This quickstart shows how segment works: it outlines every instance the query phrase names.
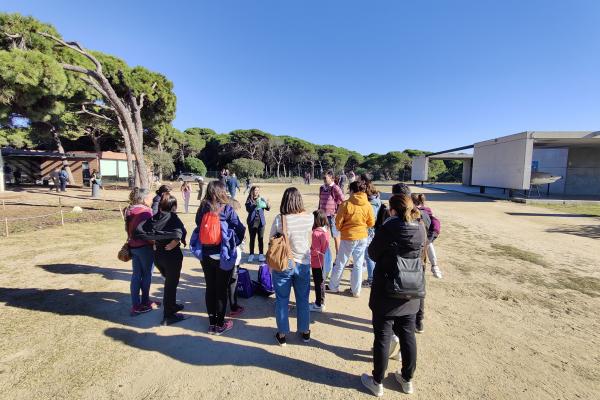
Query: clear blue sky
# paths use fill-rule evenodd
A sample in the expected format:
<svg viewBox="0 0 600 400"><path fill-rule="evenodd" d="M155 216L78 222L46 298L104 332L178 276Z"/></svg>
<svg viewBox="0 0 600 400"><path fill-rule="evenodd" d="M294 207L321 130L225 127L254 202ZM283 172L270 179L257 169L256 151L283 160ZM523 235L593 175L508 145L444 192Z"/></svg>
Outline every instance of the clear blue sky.
<svg viewBox="0 0 600 400"><path fill-rule="evenodd" d="M97 4L75 0L0 0L0 10L28 14L55 25L66 39L80 41L84 46L116 55L133 65L139 64L162 73L174 82L178 100L176 128L209 127L221 133L240 128L258 128L274 134L294 135L316 143L340 145L364 153L414 148L435 151L526 130L600 130L600 0L498 0L280 1L193 1L105 0Z"/></svg>

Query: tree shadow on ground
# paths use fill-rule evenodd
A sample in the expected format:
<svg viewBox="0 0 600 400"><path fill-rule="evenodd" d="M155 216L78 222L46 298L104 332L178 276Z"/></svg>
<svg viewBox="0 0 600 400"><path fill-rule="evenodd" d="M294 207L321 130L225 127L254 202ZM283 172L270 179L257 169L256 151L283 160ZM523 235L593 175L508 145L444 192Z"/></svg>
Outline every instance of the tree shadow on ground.
<svg viewBox="0 0 600 400"><path fill-rule="evenodd" d="M549 229L545 232L556 233L560 233L573 235L595 239L600 239L600 225L582 225L578 226L565 226Z"/></svg>
<svg viewBox="0 0 600 400"><path fill-rule="evenodd" d="M138 349L160 353L175 360L192 365L210 366L234 365L238 367L256 367L291 376L311 383L322 384L345 389L352 388L363 391L358 377L343 371L325 367L315 364L274 353L262 348L243 345L226 341L214 340L207 336L175 335L163 336L150 332L139 333L131 329L117 328L109 328L104 331L105 335L115 340ZM269 381L264 384L266 385L272 381L272 377L266 377ZM274 340L272 345L276 346Z"/></svg>
<svg viewBox="0 0 600 400"><path fill-rule="evenodd" d="M590 214L580 214L558 213L537 213L515 212L506 212L506 214L513 216L528 216L551 217L561 217L570 218L568 217L577 218L583 217L588 218L593 218L598 216Z"/></svg>
<svg viewBox="0 0 600 400"><path fill-rule="evenodd" d="M483 197L475 195L470 195L465 193L451 192L445 192L442 191L433 193L429 192L425 193L427 201L436 202L455 202L486 203L495 202L496 200L491 198ZM392 196L392 192L380 192L380 196L382 201L388 201ZM411 187L411 192L414 193L422 193L422 192L420 187ZM432 190L436 189L426 188Z"/></svg>

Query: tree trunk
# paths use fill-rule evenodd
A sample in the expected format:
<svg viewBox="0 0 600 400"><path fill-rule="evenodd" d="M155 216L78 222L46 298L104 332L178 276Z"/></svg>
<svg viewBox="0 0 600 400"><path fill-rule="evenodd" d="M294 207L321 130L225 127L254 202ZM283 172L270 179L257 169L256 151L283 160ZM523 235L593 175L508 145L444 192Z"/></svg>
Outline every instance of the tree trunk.
<svg viewBox="0 0 600 400"><path fill-rule="evenodd" d="M159 159L162 158L163 148L162 144L159 139L157 146L157 148L159 152ZM161 183L163 179L163 178L161 166L159 164L158 173L158 178Z"/></svg>
<svg viewBox="0 0 600 400"><path fill-rule="evenodd" d="M75 184L72 172L68 162L66 156L59 134L55 128L51 126L51 132L59 153L60 153L62 165L65 167L67 172L69 181L71 185Z"/></svg>
<svg viewBox="0 0 600 400"><path fill-rule="evenodd" d="M280 176L280 164L282 163L278 162L277 163L277 169L276 174L277 172L277 177L279 180Z"/></svg>
<svg viewBox="0 0 600 400"><path fill-rule="evenodd" d="M97 155L98 163L101 158L101 154L102 152L99 140L99 138L92 129L90 137L93 143L94 149Z"/></svg>
<svg viewBox="0 0 600 400"><path fill-rule="evenodd" d="M117 118L118 123L118 127L124 140L126 157L127 162L128 176L128 185L131 190L135 186L139 186L139 178L135 169L134 166L133 156L131 147L131 143L129 137L122 124L120 118Z"/></svg>

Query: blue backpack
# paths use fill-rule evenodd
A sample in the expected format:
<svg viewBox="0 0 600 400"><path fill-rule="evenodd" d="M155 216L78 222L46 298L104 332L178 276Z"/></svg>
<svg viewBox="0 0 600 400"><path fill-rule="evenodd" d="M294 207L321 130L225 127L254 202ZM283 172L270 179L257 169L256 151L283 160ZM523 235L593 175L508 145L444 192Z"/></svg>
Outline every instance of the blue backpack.
<svg viewBox="0 0 600 400"><path fill-rule="evenodd" d="M270 269L267 264L263 264L259 266L258 275L258 281L253 281L254 290L256 293L266 297L272 296L275 292L274 288Z"/></svg>
<svg viewBox="0 0 600 400"><path fill-rule="evenodd" d="M238 273L237 281L236 290L237 295L243 298L249 298L253 296L254 292L253 287L253 283L250 277L249 271L244 268L239 268Z"/></svg>

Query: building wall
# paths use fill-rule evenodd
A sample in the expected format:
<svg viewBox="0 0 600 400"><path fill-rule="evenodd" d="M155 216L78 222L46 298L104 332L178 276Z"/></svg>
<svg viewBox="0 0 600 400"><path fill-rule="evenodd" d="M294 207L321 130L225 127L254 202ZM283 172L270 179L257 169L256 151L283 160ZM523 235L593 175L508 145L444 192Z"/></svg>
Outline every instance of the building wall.
<svg viewBox="0 0 600 400"><path fill-rule="evenodd" d="M428 176L429 160L427 157L423 156L412 157L411 180L414 181L423 181L423 182L428 180Z"/></svg>
<svg viewBox="0 0 600 400"><path fill-rule="evenodd" d="M472 175L472 160L470 159L465 159L464 161L463 159L462 180L462 184L465 186L469 186L471 185Z"/></svg>
<svg viewBox="0 0 600 400"><path fill-rule="evenodd" d="M589 147L572 147L569 149L568 164L566 174L565 193L571 195L600 195L600 147L591 146Z"/></svg>
<svg viewBox="0 0 600 400"><path fill-rule="evenodd" d="M473 159L472 184L478 186L505 188L521 190L529 189L530 183L533 146L533 140L528 137L528 132L523 133L478 143L475 143Z"/></svg>
<svg viewBox="0 0 600 400"><path fill-rule="evenodd" d="M549 173L555 175L561 176L563 178L550 185L550 194L565 194L565 187L567 171L567 167L569 152L569 148L533 148L532 164L537 166L537 171ZM543 190L545 193L546 188L545 184Z"/></svg>

